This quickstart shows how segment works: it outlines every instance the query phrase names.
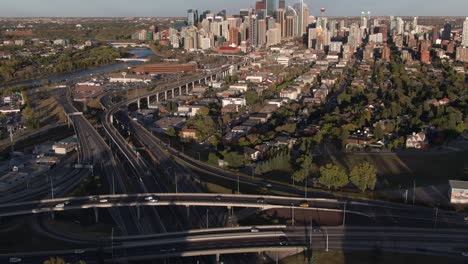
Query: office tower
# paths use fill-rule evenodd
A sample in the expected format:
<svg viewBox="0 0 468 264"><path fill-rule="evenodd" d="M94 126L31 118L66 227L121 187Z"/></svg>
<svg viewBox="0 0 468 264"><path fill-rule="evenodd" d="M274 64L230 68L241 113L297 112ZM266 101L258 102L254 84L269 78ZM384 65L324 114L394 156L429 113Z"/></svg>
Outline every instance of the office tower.
<svg viewBox="0 0 468 264"><path fill-rule="evenodd" d="M382 60L385 62L390 62L390 57L391 53L390 49L387 44L388 43L384 43L384 46L382 50Z"/></svg>
<svg viewBox="0 0 468 264"><path fill-rule="evenodd" d="M417 31L418 23L418 17L414 17L413 19L412 28L413 30Z"/></svg>
<svg viewBox="0 0 468 264"><path fill-rule="evenodd" d="M463 24L462 42L461 46L468 47L468 17L467 17Z"/></svg>
<svg viewBox="0 0 468 264"><path fill-rule="evenodd" d="M437 25L435 25L432 30L432 40L433 44L437 44L436 43L439 38L439 26Z"/></svg>
<svg viewBox="0 0 468 264"><path fill-rule="evenodd" d="M266 23L265 19L259 19L257 23L258 30L257 28L258 35L257 33L258 37L257 41L258 45L258 46L262 46L265 44L266 40L266 32L267 28L266 27Z"/></svg>
<svg viewBox="0 0 468 264"><path fill-rule="evenodd" d="M196 26L198 22L198 11L196 10L190 9L187 11L187 15L188 25L191 26Z"/></svg>
<svg viewBox="0 0 468 264"><path fill-rule="evenodd" d="M245 18L249 16L249 9L241 9L240 12L240 16L243 22L245 21Z"/></svg>
<svg viewBox="0 0 468 264"><path fill-rule="evenodd" d="M270 29L276 28L276 19L272 17L269 17L267 20L267 30Z"/></svg>
<svg viewBox="0 0 468 264"><path fill-rule="evenodd" d="M401 17L397 17L396 22L396 30L398 35L402 35L404 32L404 24L405 24L402 18Z"/></svg>
<svg viewBox="0 0 468 264"><path fill-rule="evenodd" d="M285 18L285 24L284 37L286 38L290 38L294 36L295 26L294 28L295 20L294 16L291 15L287 15Z"/></svg>
<svg viewBox="0 0 468 264"><path fill-rule="evenodd" d="M280 26L281 37L284 38L285 36L285 10L281 8L276 10L276 20L277 22Z"/></svg>
<svg viewBox="0 0 468 264"><path fill-rule="evenodd" d="M392 31L396 30L396 20L394 16L390 16L390 32L394 32Z"/></svg>
<svg viewBox="0 0 468 264"><path fill-rule="evenodd" d="M206 19L208 14L211 14L211 11L209 10L204 11L201 15L200 14L199 21L204 21L202 20Z"/></svg>
<svg viewBox="0 0 468 264"><path fill-rule="evenodd" d="M446 23L444 26L444 29L442 35L442 40L451 40L451 29L452 27L450 23Z"/></svg>
<svg viewBox="0 0 468 264"><path fill-rule="evenodd" d="M232 46L238 46L240 42L239 41L239 32L238 28L234 27L233 27L229 29L229 36L230 36L229 40L229 44Z"/></svg>
<svg viewBox="0 0 468 264"><path fill-rule="evenodd" d="M257 14L260 13L267 8L267 3L266 1L268 0L260 0L262 1L257 1L255 4L255 10Z"/></svg>
<svg viewBox="0 0 468 264"><path fill-rule="evenodd" d="M276 0L265 0L266 2L266 11L267 9L266 15L269 16L273 16L274 14L275 8L276 10L276 6L275 4Z"/></svg>
<svg viewBox="0 0 468 264"><path fill-rule="evenodd" d="M296 11L297 21L295 32L296 37L297 36L302 36L305 32L307 25L309 14L309 10L307 6L304 2L303 0L302 0L298 3L294 4L293 8Z"/></svg>
<svg viewBox="0 0 468 264"><path fill-rule="evenodd" d="M278 8L281 9L286 9L286 3L285 2L287 1L283 0L279 0L278 3Z"/></svg>

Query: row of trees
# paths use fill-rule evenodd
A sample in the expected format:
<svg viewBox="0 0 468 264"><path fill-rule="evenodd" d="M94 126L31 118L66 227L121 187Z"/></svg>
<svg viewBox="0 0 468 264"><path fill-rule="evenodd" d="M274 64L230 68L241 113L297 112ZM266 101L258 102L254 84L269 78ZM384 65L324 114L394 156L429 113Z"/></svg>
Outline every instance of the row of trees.
<svg viewBox="0 0 468 264"><path fill-rule="evenodd" d="M377 180L377 171L375 167L369 163L365 162L360 164L353 167L348 175L346 171L338 166L332 164L328 164L320 168L320 174L319 183L329 188L340 188L352 183L363 192L367 190L374 190Z"/></svg>

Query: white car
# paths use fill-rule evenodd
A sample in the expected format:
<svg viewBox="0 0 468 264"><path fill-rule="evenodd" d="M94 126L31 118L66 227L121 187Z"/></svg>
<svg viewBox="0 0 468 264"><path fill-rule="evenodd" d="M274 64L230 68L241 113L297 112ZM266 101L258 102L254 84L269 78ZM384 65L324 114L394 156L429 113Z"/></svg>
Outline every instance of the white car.
<svg viewBox="0 0 468 264"><path fill-rule="evenodd" d="M18 263L22 261L20 258L11 257L10 259L9 257L9 262L12 263Z"/></svg>
<svg viewBox="0 0 468 264"><path fill-rule="evenodd" d="M150 201L153 200L153 197L151 196L145 198L146 201Z"/></svg>
<svg viewBox="0 0 468 264"><path fill-rule="evenodd" d="M251 230L252 233L257 233L261 231L257 228L255 227L252 227Z"/></svg>
<svg viewBox="0 0 468 264"><path fill-rule="evenodd" d="M109 201L106 199L102 199L98 202L102 203L106 203Z"/></svg>
<svg viewBox="0 0 468 264"><path fill-rule="evenodd" d="M64 208L65 204L64 203L60 203L60 204L55 205L55 208Z"/></svg>
<svg viewBox="0 0 468 264"><path fill-rule="evenodd" d="M81 249L78 249L73 252L76 254L83 254L85 251Z"/></svg>

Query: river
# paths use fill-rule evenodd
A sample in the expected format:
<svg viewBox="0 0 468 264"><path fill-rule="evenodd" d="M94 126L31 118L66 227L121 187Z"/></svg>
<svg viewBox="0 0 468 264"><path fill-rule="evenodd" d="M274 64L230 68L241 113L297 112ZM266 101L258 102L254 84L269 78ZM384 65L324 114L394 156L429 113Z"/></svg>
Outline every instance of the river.
<svg viewBox="0 0 468 264"><path fill-rule="evenodd" d="M103 74L126 69L135 65L142 64L142 62L120 62L101 66L95 68L78 71L73 73L69 73L46 77L32 80L13 83L9 84L1 85L1 87L26 86L40 86L45 80L49 80L53 83L61 82L66 80L68 81L81 78L92 75L96 75ZM155 54L149 49L129 49L129 52L133 54L137 58L146 58Z"/></svg>

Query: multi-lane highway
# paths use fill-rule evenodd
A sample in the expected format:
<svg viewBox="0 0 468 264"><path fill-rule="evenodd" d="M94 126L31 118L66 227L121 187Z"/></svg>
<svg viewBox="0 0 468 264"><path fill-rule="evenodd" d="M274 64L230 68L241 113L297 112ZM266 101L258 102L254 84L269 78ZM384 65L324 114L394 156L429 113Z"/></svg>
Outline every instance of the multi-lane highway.
<svg viewBox="0 0 468 264"><path fill-rule="evenodd" d="M51 256L60 256L68 260L79 259L84 260L88 263L96 263L99 259L104 262L111 263L122 261L138 261L168 257L181 257L256 252L277 251L294 251L299 252L306 249L319 250L371 250L377 248L385 251L431 255L463 260L465 251L468 244L468 231L450 229L396 228L380 227L356 227L352 228L332 227L307 227L289 228L282 226L273 226L269 227L252 227L204 230L194 232L170 233L162 235L134 237L122 237L111 240L103 240L99 248L88 248L69 250L19 254L0 254L0 261L6 262L11 258L20 258L23 263L39 263Z"/></svg>
<svg viewBox="0 0 468 264"><path fill-rule="evenodd" d="M43 213L53 211L77 210L93 208L134 207L138 208L148 206L159 207L164 206L203 207L248 208L257 208L262 210L277 209L300 210L312 210L344 214L357 215L373 219L384 219L388 218L409 220L421 226L437 221L441 224L462 227L466 226L465 216L456 212L441 210L436 211L421 207L406 207L378 206L372 203L354 202L341 201L332 199L314 198L305 199L288 197L270 196L247 195L188 193L150 193L148 194L126 194L52 199L28 202L0 205L0 216L8 216Z"/></svg>

